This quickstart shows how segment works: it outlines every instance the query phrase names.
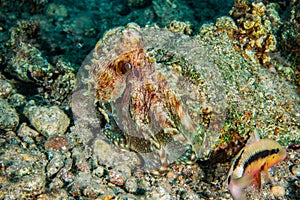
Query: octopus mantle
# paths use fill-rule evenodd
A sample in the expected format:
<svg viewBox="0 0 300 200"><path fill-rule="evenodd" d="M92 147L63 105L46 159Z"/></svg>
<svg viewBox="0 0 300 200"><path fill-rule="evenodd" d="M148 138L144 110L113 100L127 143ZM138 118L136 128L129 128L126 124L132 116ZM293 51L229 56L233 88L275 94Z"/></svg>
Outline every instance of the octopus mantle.
<svg viewBox="0 0 300 200"><path fill-rule="evenodd" d="M222 78L214 64L206 61L204 56L208 56L209 51L198 45L196 39L185 35L177 34L167 30L151 27L141 28L135 24L129 24L125 27L121 27L109 30L97 44L93 51L88 55L78 75L78 88L73 97L73 111L77 122L84 120L89 121L95 135L106 139L119 148L136 152L142 159L143 167L152 170L163 170L170 164L176 161L191 163L197 158L204 159L209 155L219 137L219 132L223 117L225 104L222 92ZM86 106L84 113L75 109L81 105ZM82 100L88 98L93 100L83 105Z"/></svg>

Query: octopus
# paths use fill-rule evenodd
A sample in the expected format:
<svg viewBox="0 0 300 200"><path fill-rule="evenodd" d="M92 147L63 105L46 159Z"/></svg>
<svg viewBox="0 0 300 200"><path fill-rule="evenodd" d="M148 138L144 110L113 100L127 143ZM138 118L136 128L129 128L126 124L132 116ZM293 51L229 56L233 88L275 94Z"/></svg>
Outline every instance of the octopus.
<svg viewBox="0 0 300 200"><path fill-rule="evenodd" d="M88 75L87 82L88 92L94 94L94 105L101 122L101 133L118 148L133 151L139 154L143 161L144 167L154 172L164 172L170 164L174 162L193 163L200 155L205 154L208 145L212 145L218 137L217 130L208 127L216 127L220 120L220 112L203 92L209 87L200 72L186 59L175 52L164 48L164 44L153 45L153 41L149 40L151 34L156 34L156 29L149 29L145 31L135 24L129 24L125 27L116 28L106 33L103 39L98 42L94 49L83 63L84 68ZM176 33L168 32L169 36L177 37ZM209 131L212 135L207 138Z"/></svg>

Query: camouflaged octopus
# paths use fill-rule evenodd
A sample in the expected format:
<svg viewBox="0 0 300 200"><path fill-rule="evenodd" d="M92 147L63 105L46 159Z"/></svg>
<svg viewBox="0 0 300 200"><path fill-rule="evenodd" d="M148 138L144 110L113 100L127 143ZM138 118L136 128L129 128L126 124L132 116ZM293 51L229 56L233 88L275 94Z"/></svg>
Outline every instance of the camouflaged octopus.
<svg viewBox="0 0 300 200"><path fill-rule="evenodd" d="M84 63L84 67L88 72L88 78L89 92L95 93L95 105L99 117L104 121L101 132L113 143L120 148L137 152L142 157L145 167L151 170L164 171L169 164L178 161L189 163L195 161L196 157L202 156L213 144L218 137L206 136L209 131L207 127L216 122L218 118L216 113L221 113L215 106L216 102L210 102L203 92L214 84L207 84L196 67L191 67L187 59L183 58L184 50L179 56L170 49L165 51L164 44L155 44L153 36L162 32L155 28L141 29L137 24L128 24L127 27L116 28L106 33L103 39L99 41ZM168 37L172 37L176 40L177 34L167 31Z"/></svg>

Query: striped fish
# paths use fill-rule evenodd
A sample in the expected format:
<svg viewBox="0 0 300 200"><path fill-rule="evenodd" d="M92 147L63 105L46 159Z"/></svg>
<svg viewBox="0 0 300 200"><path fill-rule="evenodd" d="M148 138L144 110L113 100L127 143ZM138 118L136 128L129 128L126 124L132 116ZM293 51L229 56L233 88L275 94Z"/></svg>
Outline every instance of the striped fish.
<svg viewBox="0 0 300 200"><path fill-rule="evenodd" d="M261 139L257 136L253 136L257 138L254 142L245 146L236 156L229 171L227 180L229 189L232 196L234 200L242 200L247 198L243 190L248 186L253 185L254 187L259 189L261 186L261 172L263 171L266 175L266 179L268 179L268 169L285 159L286 155L286 150L280 146L280 144L273 140L269 139Z"/></svg>

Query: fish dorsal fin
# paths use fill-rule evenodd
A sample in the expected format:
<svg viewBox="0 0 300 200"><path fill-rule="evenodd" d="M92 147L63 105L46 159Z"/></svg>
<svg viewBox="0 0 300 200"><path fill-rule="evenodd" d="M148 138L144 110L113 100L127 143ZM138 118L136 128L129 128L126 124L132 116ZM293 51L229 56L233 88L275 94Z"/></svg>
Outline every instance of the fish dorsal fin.
<svg viewBox="0 0 300 200"><path fill-rule="evenodd" d="M260 140L259 133L258 135L258 130L255 128L253 132L247 142L246 145L249 145Z"/></svg>

